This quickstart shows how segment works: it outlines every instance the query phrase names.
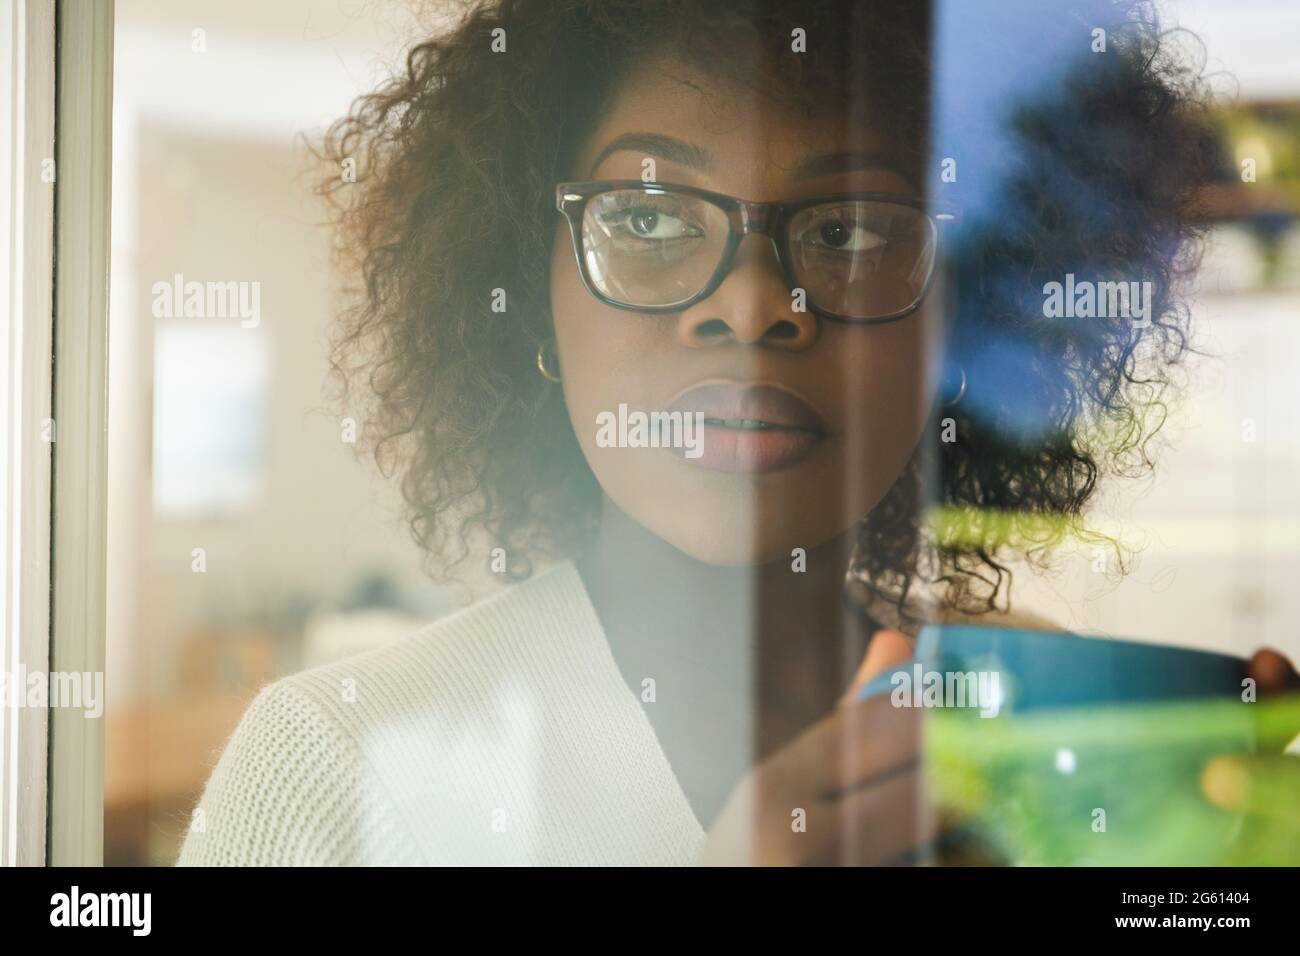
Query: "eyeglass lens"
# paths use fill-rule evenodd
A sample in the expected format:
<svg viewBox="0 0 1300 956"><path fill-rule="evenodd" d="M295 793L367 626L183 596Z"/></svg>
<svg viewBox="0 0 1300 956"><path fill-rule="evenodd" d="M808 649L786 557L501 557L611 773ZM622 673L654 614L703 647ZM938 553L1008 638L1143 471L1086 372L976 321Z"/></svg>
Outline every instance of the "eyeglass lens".
<svg viewBox="0 0 1300 956"><path fill-rule="evenodd" d="M923 211L909 206L877 200L834 200L797 210L784 225L784 236L793 275L812 308L867 320L905 311L919 301L933 266L935 249L933 226ZM602 296L631 307L665 307L688 301L709 284L724 257L730 233L727 212L703 196L627 188L603 192L588 201L582 223L583 257L590 281Z"/></svg>

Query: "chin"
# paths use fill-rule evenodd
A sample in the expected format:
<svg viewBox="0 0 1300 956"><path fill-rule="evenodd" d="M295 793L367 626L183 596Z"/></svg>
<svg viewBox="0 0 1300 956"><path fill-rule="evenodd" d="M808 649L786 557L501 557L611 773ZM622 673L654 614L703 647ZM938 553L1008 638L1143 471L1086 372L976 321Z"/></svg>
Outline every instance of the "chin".
<svg viewBox="0 0 1300 956"><path fill-rule="evenodd" d="M659 535L666 541L690 557L704 564L721 567L756 567L771 564L791 565L795 548L801 548L809 552L833 539L837 534L811 535L804 533L792 533L792 529L785 529L743 542L727 538L719 528L701 529L672 529Z"/></svg>
<svg viewBox="0 0 1300 956"><path fill-rule="evenodd" d="M836 514L810 514L809 501L817 496L802 497L797 501L786 502L749 495L663 494L635 494L621 501L617 495L610 496L625 514L663 542L702 564L720 567L742 567L781 563L788 566L797 547L809 552L855 526L856 519Z"/></svg>

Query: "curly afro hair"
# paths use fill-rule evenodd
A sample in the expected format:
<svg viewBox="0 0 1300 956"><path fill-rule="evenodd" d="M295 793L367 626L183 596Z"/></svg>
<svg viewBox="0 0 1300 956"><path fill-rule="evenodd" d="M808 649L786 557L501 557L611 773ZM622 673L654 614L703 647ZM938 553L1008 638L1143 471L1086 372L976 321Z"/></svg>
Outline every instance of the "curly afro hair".
<svg viewBox="0 0 1300 956"><path fill-rule="evenodd" d="M600 493L567 419L562 396L536 372L537 347L550 339L549 258L557 221L552 191L629 70L640 58L664 49L770 97L777 108L851 117L871 90L874 111L936 174L927 187L965 210L943 257L949 329L947 357L966 372L962 402L937 412L956 441L924 442L884 500L861 521L853 576L870 594L903 605L916 580L944 581L943 601L970 612L1000 607L1009 588L1008 553L1041 555L1074 530L1102 475L1150 469L1149 439L1160 426L1176 366L1189 347L1186 307L1178 297L1178 279L1195 265L1198 231L1193 198L1214 162L1204 83L1143 1L1100 0L1047 4L1010 0L933 3L898 0L501 0L462 6L456 26L412 47L403 72L357 103L326 135L322 153L335 164L356 163L355 182L333 173L321 188L339 215L339 252L361 285L335 339L334 364L346 384L363 382L370 406L364 437L385 470L400 469L414 536L436 567L447 569L470 553L476 531L505 547L524 576L534 555L574 555L594 529ZM1045 317L1044 284L1075 278L1150 282L1150 319ZM491 311L491 289L509 290L509 314ZM932 506L949 519L925 546ZM791 50L794 30L803 29L808 52Z"/></svg>

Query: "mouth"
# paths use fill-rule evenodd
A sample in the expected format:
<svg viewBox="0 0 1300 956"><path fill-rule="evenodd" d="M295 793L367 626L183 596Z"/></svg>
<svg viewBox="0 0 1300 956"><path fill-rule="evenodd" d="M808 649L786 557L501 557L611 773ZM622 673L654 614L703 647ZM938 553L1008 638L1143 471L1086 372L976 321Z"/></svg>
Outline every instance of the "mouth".
<svg viewBox="0 0 1300 956"><path fill-rule="evenodd" d="M742 383L717 381L699 384L677 395L668 410L702 414L704 426L699 457L688 457L679 449L673 449L679 456L695 465L713 470L737 473L767 473L789 468L811 454L828 437L828 430L821 416L809 403L784 387L766 383Z"/></svg>

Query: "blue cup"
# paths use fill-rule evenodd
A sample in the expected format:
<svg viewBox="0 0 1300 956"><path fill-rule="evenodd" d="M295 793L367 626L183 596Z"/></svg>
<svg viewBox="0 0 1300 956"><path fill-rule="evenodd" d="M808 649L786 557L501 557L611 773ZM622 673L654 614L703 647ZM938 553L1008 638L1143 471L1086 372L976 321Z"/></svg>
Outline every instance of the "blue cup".
<svg viewBox="0 0 1300 956"><path fill-rule="evenodd" d="M993 671L1001 674L1000 686L1006 697L1001 709L1021 712L1052 708L1211 698L1240 699L1247 661L1238 656L1124 640L1091 638L1060 631L1031 630L972 625L933 625L922 628L917 638L915 659L881 674L860 691L860 700L896 689L893 676L918 664L936 671Z"/></svg>
<svg viewBox="0 0 1300 956"><path fill-rule="evenodd" d="M946 863L957 846L956 859L988 862L1019 865L1216 865L1226 861L1242 818L1209 805L1198 790L1204 762L1217 754L1254 751L1254 713L1243 689L1246 660L1230 655L1123 640L1089 638L1062 632L965 625L925 627L918 636L915 658L878 676L860 691L860 699L888 695L896 706L924 709L923 762L933 803L956 810L965 823L938 843L922 848L921 861Z"/></svg>

